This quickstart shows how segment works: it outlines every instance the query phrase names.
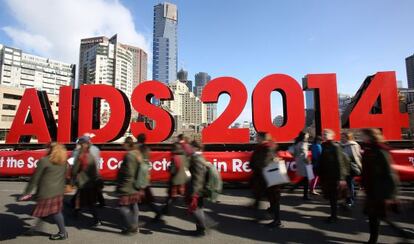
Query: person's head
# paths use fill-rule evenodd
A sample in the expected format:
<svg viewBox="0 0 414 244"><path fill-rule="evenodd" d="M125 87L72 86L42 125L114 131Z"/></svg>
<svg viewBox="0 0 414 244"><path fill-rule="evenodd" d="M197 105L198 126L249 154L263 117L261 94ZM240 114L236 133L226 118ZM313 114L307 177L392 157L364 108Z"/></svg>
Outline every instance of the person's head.
<svg viewBox="0 0 414 244"><path fill-rule="evenodd" d="M133 138L130 136L129 136L125 138L123 145L124 149L128 151L133 149L135 145Z"/></svg>
<svg viewBox="0 0 414 244"><path fill-rule="evenodd" d="M355 140L352 132L344 132L343 134L342 132L341 138L341 142L345 143L350 141L354 141Z"/></svg>
<svg viewBox="0 0 414 244"><path fill-rule="evenodd" d="M267 141L271 141L272 139L270 134L265 132L257 132L256 137L258 143L262 143Z"/></svg>
<svg viewBox="0 0 414 244"><path fill-rule="evenodd" d="M323 132L322 136L324 141L330 141L334 140L335 136L335 134L333 130L329 129L324 129Z"/></svg>
<svg viewBox="0 0 414 244"><path fill-rule="evenodd" d="M53 142L53 143L50 144L48 150L48 154L50 162L54 164L61 165L65 164L67 161L67 151L64 145Z"/></svg>
<svg viewBox="0 0 414 244"><path fill-rule="evenodd" d="M89 149L90 145L90 139L92 139L88 136L83 135L85 136L81 136L78 140L77 144L80 145L82 151L85 151Z"/></svg>
<svg viewBox="0 0 414 244"><path fill-rule="evenodd" d="M195 140L194 139L191 143L191 145L194 149L196 151L201 151L203 150L203 146Z"/></svg>
<svg viewBox="0 0 414 244"><path fill-rule="evenodd" d="M314 139L313 143L316 144L321 144L322 142L323 141L321 136L319 135L317 135Z"/></svg>
<svg viewBox="0 0 414 244"><path fill-rule="evenodd" d="M145 144L146 140L146 135L144 133L140 133L137 137L137 142L141 144Z"/></svg>
<svg viewBox="0 0 414 244"><path fill-rule="evenodd" d="M184 141L185 137L184 134L180 134L178 135L177 136L177 141L179 142Z"/></svg>
<svg viewBox="0 0 414 244"><path fill-rule="evenodd" d="M368 129L363 129L362 132L362 137L364 142L367 143L380 143L384 141L382 133L379 129L370 128Z"/></svg>
<svg viewBox="0 0 414 244"><path fill-rule="evenodd" d="M307 141L309 137L309 134L303 131L301 131L295 139L295 144L298 144L296 143Z"/></svg>

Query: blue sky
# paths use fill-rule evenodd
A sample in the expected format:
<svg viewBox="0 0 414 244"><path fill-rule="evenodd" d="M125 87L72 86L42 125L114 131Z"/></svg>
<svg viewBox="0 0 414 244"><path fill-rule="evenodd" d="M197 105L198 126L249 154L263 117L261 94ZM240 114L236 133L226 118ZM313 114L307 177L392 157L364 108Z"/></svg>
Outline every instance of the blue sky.
<svg viewBox="0 0 414 244"><path fill-rule="evenodd" d="M200 71L208 72L212 77L231 76L238 78L246 85L250 95L256 83L265 76L274 73L288 74L300 82L302 77L310 73L336 73L339 93L353 94L367 75L380 71L392 70L397 72L397 78L406 86L405 58L414 53L414 1L382 1L324 1L326 0L292 1L209 0L181 1L169 1L177 4L179 12L179 66L189 71L190 78L194 80L194 74ZM34 4L25 10L17 1L1 1L0 16L0 43L11 45L21 44L33 53L49 55L53 58L76 63L79 43L72 45L77 48L68 48L73 55L61 54L52 48L61 39L50 36L57 31L48 25L49 31L44 31L42 26L32 24L34 17L25 17L27 11L36 7L36 1L20 1L24 5ZM122 30L126 40L145 46L151 51L152 35L153 6L161 1L119 1L93 0L89 1L104 9L107 4L123 18L128 11L131 21L127 18L117 26L131 26ZM81 18L82 13L91 13L81 11L82 1L65 5L61 9L67 9L68 16L57 15L53 18L69 18L58 23L65 29L65 23L71 20ZM108 34L117 31L117 27L112 27L107 23L96 28L86 29L88 24L100 25L88 19L79 28L85 28L81 35ZM37 40L48 40L45 47L20 41L9 29L14 28L28 32ZM250 99L239 120L251 120ZM275 115L282 112L277 96L273 96L274 100L272 110ZM219 112L225 107L228 99L222 97L219 102ZM48 12L39 9L37 18L47 18ZM59 34L62 38L73 33L62 30ZM66 29L78 28L77 23L71 23ZM96 8L89 5L84 8ZM102 18L97 15L95 19ZM135 31L134 35L129 34Z"/></svg>

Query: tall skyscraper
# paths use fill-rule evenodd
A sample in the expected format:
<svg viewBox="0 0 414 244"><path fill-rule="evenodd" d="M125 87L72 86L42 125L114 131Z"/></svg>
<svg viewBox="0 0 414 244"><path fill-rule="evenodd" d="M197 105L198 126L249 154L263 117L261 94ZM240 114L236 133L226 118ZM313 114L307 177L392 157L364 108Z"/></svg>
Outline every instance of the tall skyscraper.
<svg viewBox="0 0 414 244"><path fill-rule="evenodd" d="M104 37L98 37L83 39L81 41L79 63L79 84L104 84L116 87L125 93L129 99L135 86L147 79L147 54L140 48L120 43L118 41L117 34L110 38ZM105 102L101 104L101 124L108 122L111 110L108 104ZM135 112L133 112L133 119L139 115Z"/></svg>
<svg viewBox="0 0 414 244"><path fill-rule="evenodd" d="M204 72L200 72L196 74L195 75L195 83L194 92L196 96L200 97L201 95L202 90L207 83L211 80L211 76L207 74L209 73Z"/></svg>
<svg viewBox="0 0 414 244"><path fill-rule="evenodd" d="M10 86L20 88L35 88L39 90L45 91L49 94L59 95L59 86L68 86L75 82L75 65L54 60L26 53L19 49L6 46L0 44L0 85Z"/></svg>
<svg viewBox="0 0 414 244"><path fill-rule="evenodd" d="M204 72L200 72L195 75L195 84L193 92L197 97L201 98L202 92L202 91L207 83L211 80L211 76L207 74L209 73ZM207 123L209 124L213 122L217 117L217 104L215 103L213 104L207 104Z"/></svg>
<svg viewBox="0 0 414 244"><path fill-rule="evenodd" d="M181 82L186 84L189 89L190 93L191 92L193 91L192 82L191 80L188 80L188 72L184 70L181 68L177 73L177 79Z"/></svg>
<svg viewBox="0 0 414 244"><path fill-rule="evenodd" d="M188 80L188 72L184 70L181 68L177 73L177 78L179 81L184 82Z"/></svg>
<svg viewBox="0 0 414 244"><path fill-rule="evenodd" d="M153 80L157 80L168 84L169 83L176 81L177 69L177 49L178 51L177 42L177 33L178 15L177 6L173 4L165 2L154 6L154 17L153 40Z"/></svg>
<svg viewBox="0 0 414 244"><path fill-rule="evenodd" d="M118 41L117 34L110 38L104 37L96 37L84 39L81 40L79 62L79 84L105 84L114 86L126 93L129 98L133 89L141 82L147 80L147 54L140 48L120 43Z"/></svg>
<svg viewBox="0 0 414 244"><path fill-rule="evenodd" d="M133 67L133 89L139 84L147 80L147 59L148 61L147 53L141 49L137 47L129 45L123 44L121 44L121 46L131 52L132 52L133 58L133 63L132 61Z"/></svg>
<svg viewBox="0 0 414 244"><path fill-rule="evenodd" d="M407 78L408 88L414 88L414 54L405 59L406 65Z"/></svg>

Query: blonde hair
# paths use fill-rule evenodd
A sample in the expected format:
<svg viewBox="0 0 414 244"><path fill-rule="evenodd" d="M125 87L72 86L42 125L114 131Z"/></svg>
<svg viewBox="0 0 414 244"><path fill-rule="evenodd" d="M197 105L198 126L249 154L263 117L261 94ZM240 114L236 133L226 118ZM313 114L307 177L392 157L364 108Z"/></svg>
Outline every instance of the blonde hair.
<svg viewBox="0 0 414 244"><path fill-rule="evenodd" d="M64 145L56 143L51 143L49 149L49 159L51 163L58 165L62 165L66 163L67 161L67 151Z"/></svg>
<svg viewBox="0 0 414 244"><path fill-rule="evenodd" d="M324 129L323 132L324 139L329 140L333 140L335 137L335 132L333 130L329 129Z"/></svg>
<svg viewBox="0 0 414 244"><path fill-rule="evenodd" d="M355 140L354 136L352 132L346 132L342 133L342 134L347 141L351 141Z"/></svg>

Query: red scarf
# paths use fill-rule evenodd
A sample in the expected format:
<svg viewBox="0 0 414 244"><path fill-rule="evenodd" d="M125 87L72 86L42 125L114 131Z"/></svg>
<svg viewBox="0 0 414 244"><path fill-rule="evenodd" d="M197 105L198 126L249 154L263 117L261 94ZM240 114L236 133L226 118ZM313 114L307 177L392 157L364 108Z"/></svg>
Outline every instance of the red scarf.
<svg viewBox="0 0 414 244"><path fill-rule="evenodd" d="M89 153L87 152L83 152L80 157L79 159L80 161L80 169L83 171L87 169L89 162Z"/></svg>

